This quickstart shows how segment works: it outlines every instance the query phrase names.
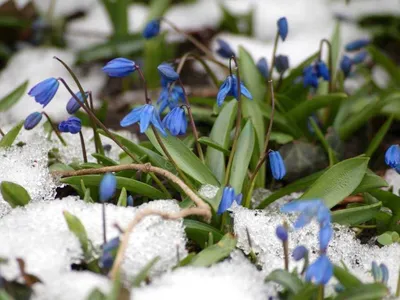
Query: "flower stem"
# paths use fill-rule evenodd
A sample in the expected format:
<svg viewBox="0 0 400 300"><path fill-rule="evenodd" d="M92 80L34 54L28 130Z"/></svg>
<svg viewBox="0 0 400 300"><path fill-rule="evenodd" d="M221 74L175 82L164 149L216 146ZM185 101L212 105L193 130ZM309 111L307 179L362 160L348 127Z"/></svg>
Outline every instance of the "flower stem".
<svg viewBox="0 0 400 300"><path fill-rule="evenodd" d="M103 202L102 205L102 218L103 234L103 244L106 244L107 240L106 229L106 211L105 202Z"/></svg>
<svg viewBox="0 0 400 300"><path fill-rule="evenodd" d="M241 127L241 120L242 116L241 109L241 85L239 67L236 57L232 56L229 62L229 67L231 64L232 59L235 63L236 68L237 90L237 98L238 104L236 122L233 143L226 170L225 178L224 183L225 187L227 185L229 181L231 168L232 166L233 160L236 150ZM232 73L231 67L229 69L231 74L231 71ZM238 193L241 191L237 191Z"/></svg>
<svg viewBox="0 0 400 300"><path fill-rule="evenodd" d="M318 293L317 300L323 300L324 298L324 285L320 284L322 285L319 285L318 289Z"/></svg>
<svg viewBox="0 0 400 300"><path fill-rule="evenodd" d="M195 123L193 116L188 98L183 84L179 76L178 83L182 89L184 97L184 100L188 114L193 133L197 150L198 153L200 158L203 163L205 162L204 157L203 151L202 150L201 145L198 140L199 140L199 136Z"/></svg>
<svg viewBox="0 0 400 300"><path fill-rule="evenodd" d="M67 144L63 138L62 137L56 126L54 124L51 119L47 113L43 111L42 113L47 119L52 128L52 129L55 133L60 141L63 145L63 146L67 146Z"/></svg>
<svg viewBox="0 0 400 300"><path fill-rule="evenodd" d="M273 69L274 69L276 53L278 45L279 39L279 31L277 31L275 38L274 44L272 57L271 60L271 65L268 78L271 79L272 79Z"/></svg>
<svg viewBox="0 0 400 300"><path fill-rule="evenodd" d="M167 149L164 144L156 128L152 125L151 124L153 132L158 142L164 153L170 161L174 166L178 173L182 179L186 184L188 186L192 189L193 189L193 187L189 180L176 163Z"/></svg>
<svg viewBox="0 0 400 300"><path fill-rule="evenodd" d="M328 90L330 94L331 93L333 92L333 63L332 50L332 46L330 42L326 39L323 39L320 41L319 54L318 58L319 62L322 58L322 54L323 46L324 42L327 45L328 49L328 60L329 78L329 86Z"/></svg>
<svg viewBox="0 0 400 300"><path fill-rule="evenodd" d="M96 153L100 153L100 154L104 155L104 150L102 146L101 140L98 132L97 131L97 127L96 123L91 120L93 119L90 119L92 124L94 138L94 142L95 148ZM92 93L91 91L88 92L89 96L89 103L91 111L94 113L94 109Z"/></svg>
<svg viewBox="0 0 400 300"><path fill-rule="evenodd" d="M87 163L87 154L85 144L84 138L82 132L83 131L79 131L80 140L81 144L82 152L84 163Z"/></svg>
<svg viewBox="0 0 400 300"><path fill-rule="evenodd" d="M131 157L134 162L140 163L140 162L137 157L128 150L108 129L94 114L91 110L86 107L73 92L63 78L58 78L58 79L66 88L70 94L74 97L77 102L85 111L89 116L100 128L104 130L108 137L116 143L127 155ZM152 173L149 174L155 182L157 184L167 197L172 197L166 188L158 178Z"/></svg>
<svg viewBox="0 0 400 300"><path fill-rule="evenodd" d="M250 184L249 183L250 188L247 194L244 204L245 207L249 208L250 206L251 198L252 194L255 184L255 180L258 173L258 172L266 160L268 156L268 151L267 153L271 133L274 119L275 107L275 100L272 80L268 80L270 92L271 102L271 111L270 120L269 124L264 143L264 148L257 163L254 171L251 175L249 180Z"/></svg>
<svg viewBox="0 0 400 300"><path fill-rule="evenodd" d="M137 65L136 70L137 70L142 81L145 97L145 101L147 104L151 104L151 100L148 96L148 94L147 83L143 73L140 67L138 66Z"/></svg>

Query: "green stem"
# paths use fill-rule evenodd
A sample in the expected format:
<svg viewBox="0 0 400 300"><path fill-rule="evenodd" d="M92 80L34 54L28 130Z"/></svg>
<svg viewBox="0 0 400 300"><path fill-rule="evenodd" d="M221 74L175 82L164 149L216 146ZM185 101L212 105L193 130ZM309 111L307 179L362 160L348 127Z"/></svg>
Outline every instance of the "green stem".
<svg viewBox="0 0 400 300"><path fill-rule="evenodd" d="M321 60L322 58L322 50L324 42L327 45L328 49L328 66L330 79L329 82L329 90L328 88L329 93L332 93L333 91L333 65L332 48L331 43L326 39L322 39L320 42L319 53L319 55L318 59Z"/></svg>
<svg viewBox="0 0 400 300"><path fill-rule="evenodd" d="M127 155L131 157L133 161L137 163L141 163L139 159L126 148L108 129L94 114L90 109L85 106L73 92L64 79L60 78L58 78L59 81L63 83L63 84L71 95L74 97L77 102L94 121L100 128L104 130L104 131L110 139L114 141ZM158 185L163 192L164 192L165 196L170 198L171 196L167 189L157 177L154 173L149 173L149 174L157 185Z"/></svg>
<svg viewBox="0 0 400 300"><path fill-rule="evenodd" d="M267 77L271 80L272 79L273 69L274 69L276 53L278 45L279 37L279 32L277 31L275 38L273 52L271 60L271 65L269 73L269 77Z"/></svg>
<svg viewBox="0 0 400 300"><path fill-rule="evenodd" d="M99 133L97 131L97 127L96 123L91 120L90 118L92 125L94 137L94 141L95 149L96 153L100 153L100 154L104 155L104 150L101 141ZM88 92L89 96L89 102L90 108L94 114L94 109L92 93L91 91Z"/></svg>
<svg viewBox="0 0 400 300"><path fill-rule="evenodd" d="M82 132L83 131L79 131L80 140L81 144L82 152L84 163L87 163L87 154L85 144L84 138Z"/></svg>
<svg viewBox="0 0 400 300"><path fill-rule="evenodd" d="M50 117L47 113L43 111L42 114L46 117L52 128L52 129L55 133L60 141L63 145L63 146L67 146L67 144L63 138L62 137L56 126L55 126Z"/></svg>
<svg viewBox="0 0 400 300"><path fill-rule="evenodd" d="M326 140L321 130L314 120L310 116L309 120L310 124L313 128L317 136L323 147L327 153L329 161L329 166L332 167L337 161L337 159L332 148L330 146Z"/></svg>
<svg viewBox="0 0 400 300"><path fill-rule="evenodd" d="M323 300L324 298L324 285L319 285L318 289L318 293L317 300Z"/></svg>

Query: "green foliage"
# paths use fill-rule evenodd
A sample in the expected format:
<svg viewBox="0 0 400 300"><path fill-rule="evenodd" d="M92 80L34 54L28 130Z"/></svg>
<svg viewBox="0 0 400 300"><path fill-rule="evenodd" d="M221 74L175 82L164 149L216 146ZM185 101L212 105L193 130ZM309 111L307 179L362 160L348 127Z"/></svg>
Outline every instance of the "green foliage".
<svg viewBox="0 0 400 300"><path fill-rule="evenodd" d="M23 83L0 100L0 112L3 112L8 110L20 100L24 94L28 85L28 81L26 81Z"/></svg>
<svg viewBox="0 0 400 300"><path fill-rule="evenodd" d="M21 185L11 182L6 181L2 181L0 185L0 191L2 195L4 200L8 202L10 206L14 208L18 206L24 206L30 202L31 198L29 194Z"/></svg>
<svg viewBox="0 0 400 300"><path fill-rule="evenodd" d="M11 147L13 143L17 137L23 125L23 122L21 122L14 127L6 134L5 134L0 141L0 148L4 148Z"/></svg>

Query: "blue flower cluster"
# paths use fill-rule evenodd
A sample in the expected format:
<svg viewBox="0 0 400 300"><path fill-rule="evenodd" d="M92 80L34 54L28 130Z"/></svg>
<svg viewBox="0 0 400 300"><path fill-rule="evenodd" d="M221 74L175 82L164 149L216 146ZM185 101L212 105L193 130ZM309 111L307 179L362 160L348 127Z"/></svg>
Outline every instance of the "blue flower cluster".
<svg viewBox="0 0 400 300"><path fill-rule="evenodd" d="M304 87L309 87L318 88L319 81L319 78L323 78L323 80L328 81L330 80L330 73L328 68L326 64L321 60L320 60L315 63L303 69L303 83Z"/></svg>
<svg viewBox="0 0 400 300"><path fill-rule="evenodd" d="M340 63L340 67L346 77L350 74L352 69L353 65L358 64L359 64L365 61L368 55L366 51L362 49L364 48L370 44L370 40L366 39L358 39L360 40L356 40L349 43L345 46L345 50L348 52L357 52L352 58L347 55L343 56Z"/></svg>
<svg viewBox="0 0 400 300"><path fill-rule="evenodd" d="M281 209L281 211L286 213L301 212L294 224L295 229L301 228L309 224L314 218L318 222L320 227L319 236L319 241L320 255L315 262L308 266L305 275L305 280L314 282L317 284L322 284L324 285L329 281L333 274L333 266L326 254L327 248L333 233L331 222L331 216L329 208L325 205L323 201L319 199L312 200L298 200L285 204ZM298 253L292 255L297 258L304 257L306 252L302 247L296 251Z"/></svg>
<svg viewBox="0 0 400 300"><path fill-rule="evenodd" d="M227 96L232 96L237 99L238 99L238 94L237 79L236 75L229 75L220 87L217 96L217 102L218 106L221 106ZM245 86L241 80L240 85L241 95L242 95L251 100L253 99L253 98L250 92Z"/></svg>
<svg viewBox="0 0 400 300"><path fill-rule="evenodd" d="M391 145L387 150L385 154L385 163L392 168L394 168L399 174L400 172L400 147L397 143L396 145Z"/></svg>

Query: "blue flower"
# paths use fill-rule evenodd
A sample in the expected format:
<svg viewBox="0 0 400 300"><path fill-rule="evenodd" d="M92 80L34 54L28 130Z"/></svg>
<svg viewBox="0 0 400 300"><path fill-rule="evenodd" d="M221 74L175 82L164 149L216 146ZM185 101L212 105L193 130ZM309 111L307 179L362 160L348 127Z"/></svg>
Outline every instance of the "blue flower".
<svg viewBox="0 0 400 300"><path fill-rule="evenodd" d="M82 125L81 124L81 120L78 118L73 116L69 118L65 121L60 122L58 126L58 127L61 133L62 132L74 134L79 133L81 130Z"/></svg>
<svg viewBox="0 0 400 300"><path fill-rule="evenodd" d="M280 225L276 227L276 235L282 242L286 242L288 238L288 233L285 227L281 225Z"/></svg>
<svg viewBox="0 0 400 300"><path fill-rule="evenodd" d="M242 200L242 194L235 195L235 192L232 186L226 186L223 191L222 197L218 208L217 214L220 215L229 209L232 205L235 200L239 206L240 205Z"/></svg>
<svg viewBox="0 0 400 300"><path fill-rule="evenodd" d="M391 145L387 150L385 154L385 163L392 168L396 168L400 163L400 147L397 143L396 145Z"/></svg>
<svg viewBox="0 0 400 300"><path fill-rule="evenodd" d="M316 261L308 267L306 271L305 276L306 281L311 281L318 285L326 285L329 281L333 275L333 266L332 264L326 255L322 254L322 255L318 257Z"/></svg>
<svg viewBox="0 0 400 300"><path fill-rule="evenodd" d="M289 60L288 56L282 55L278 55L280 56L276 56L275 61L275 67L278 72L278 73L283 74L289 67Z"/></svg>
<svg viewBox="0 0 400 300"><path fill-rule="evenodd" d="M238 99L237 83L237 77L234 75L229 75L225 80L221 86L217 95L217 102L218 106L221 106L227 96L232 96L237 99ZM241 94L247 98L251 100L252 100L252 96L248 89L244 86L243 82L240 82Z"/></svg>
<svg viewBox="0 0 400 300"><path fill-rule="evenodd" d="M270 166L272 175L276 180L280 180L285 176L286 172L286 170L284 162L279 152L280 151L270 151L269 154Z"/></svg>
<svg viewBox="0 0 400 300"><path fill-rule="evenodd" d="M106 173L103 177L100 183L99 189L100 201L104 202L110 200L114 195L116 190L117 182L116 177L111 173Z"/></svg>
<svg viewBox="0 0 400 300"><path fill-rule="evenodd" d="M134 206L134 200L132 196L130 194L127 198L127 206Z"/></svg>
<svg viewBox="0 0 400 300"><path fill-rule="evenodd" d="M371 270L372 276L373 274L374 281L378 282L382 280L382 272L380 268L376 262L374 260L372 263Z"/></svg>
<svg viewBox="0 0 400 300"><path fill-rule="evenodd" d="M75 97L71 97L66 106L66 109L69 114L73 114L77 112L81 107L79 103L76 101ZM75 94L78 99L79 99L81 103L84 103L84 99L82 96L81 92L78 92ZM85 93L85 98L89 97L88 96L88 93Z"/></svg>
<svg viewBox="0 0 400 300"><path fill-rule="evenodd" d="M267 61L265 58L261 58L257 63L257 67L262 76L266 79L269 77L269 69Z"/></svg>
<svg viewBox="0 0 400 300"><path fill-rule="evenodd" d="M299 261L307 256L308 256L308 251L306 247L302 245L298 246L296 246L292 253L292 256L295 261Z"/></svg>
<svg viewBox="0 0 400 300"><path fill-rule="evenodd" d="M157 20L152 20L147 23L144 29L142 34L144 38L149 39L154 37L158 35L160 31L160 20L156 19Z"/></svg>
<svg viewBox="0 0 400 300"><path fill-rule="evenodd" d="M295 229L301 228L305 226L310 223L313 218L316 218L317 220L322 226L326 224L330 223L331 219L330 210L326 206L322 200L316 199L311 200L299 200L290 202L284 205L281 209L282 212L287 213L299 212L300 214L294 225Z"/></svg>
<svg viewBox="0 0 400 300"><path fill-rule="evenodd" d="M143 133L147 130L150 125L151 124L161 132L165 136L167 135L164 129L162 124L158 113L154 106L150 104L145 104L145 105L135 108L127 115L121 120L120 124L122 127L126 127L138 122L140 123L140 132Z"/></svg>
<svg viewBox="0 0 400 300"><path fill-rule="evenodd" d="M367 51L361 51L355 55L352 59L353 64L359 64L363 62L364 62L368 55Z"/></svg>
<svg viewBox="0 0 400 300"><path fill-rule="evenodd" d="M114 262L114 258L112 254L109 252L103 252L99 259L99 264L102 269L104 269L108 270L112 268Z"/></svg>
<svg viewBox="0 0 400 300"><path fill-rule="evenodd" d="M34 128L40 122L42 118L42 114L38 112L33 112L25 119L24 123L24 127L26 130L30 130Z"/></svg>
<svg viewBox="0 0 400 300"><path fill-rule="evenodd" d="M330 74L329 70L327 66L324 62L320 60L320 61L317 62L316 67L317 75L318 77L322 77L325 81L329 81L330 79Z"/></svg>
<svg viewBox="0 0 400 300"><path fill-rule="evenodd" d="M52 100L57 91L59 87L59 81L55 78L49 78L34 86L28 93L30 96L34 97L36 102L40 103L44 107Z"/></svg>
<svg viewBox="0 0 400 300"><path fill-rule="evenodd" d="M360 40L356 40L349 43L345 46L345 50L350 52L355 51L361 50L360 49L365 47L370 44L370 40L366 39L358 39Z"/></svg>
<svg viewBox="0 0 400 300"><path fill-rule="evenodd" d="M216 40L217 42L219 47L216 52L222 57L225 58L230 58L233 56L235 56L235 54L232 49L229 45L229 44L222 40L223 39L218 39Z"/></svg>
<svg viewBox="0 0 400 300"><path fill-rule="evenodd" d="M320 250L324 252L325 252L330 241L333 233L333 231L330 223L326 223L322 226L320 226L319 237Z"/></svg>
<svg viewBox="0 0 400 300"><path fill-rule="evenodd" d="M182 88L179 86L175 85L170 89L168 84L162 88L160 95L157 101L157 104L159 104L159 112L161 113L166 109L164 108L169 107L171 111L174 108L178 106L179 100L183 101L184 100L184 96Z"/></svg>
<svg viewBox="0 0 400 300"><path fill-rule="evenodd" d="M165 117L162 122L162 123L170 132L172 136L182 135L186 133L187 127L187 121L185 113L185 110L181 107L176 107L170 111Z"/></svg>
<svg viewBox="0 0 400 300"><path fill-rule="evenodd" d="M340 67L343 72L346 78L349 74L350 74L353 63L353 62L348 56L344 55L340 63Z"/></svg>
<svg viewBox="0 0 400 300"><path fill-rule="evenodd" d="M314 66L309 66L303 69L303 84L305 88L311 86L314 88L317 88L318 86L318 77L316 69L315 70Z"/></svg>
<svg viewBox="0 0 400 300"><path fill-rule="evenodd" d="M116 237L108 241L106 242L108 243L103 244L102 247L103 252L110 252L118 248L120 244L120 238L118 237Z"/></svg>
<svg viewBox="0 0 400 300"><path fill-rule="evenodd" d="M386 265L382 263L381 263L379 267L380 267L382 275L382 279L381 282L385 284L387 284L389 276L389 271Z"/></svg>
<svg viewBox="0 0 400 300"><path fill-rule="evenodd" d="M117 58L108 62L102 69L103 71L111 77L124 77L129 75L134 72L137 68L135 62L125 58Z"/></svg>
<svg viewBox="0 0 400 300"><path fill-rule="evenodd" d="M166 63L161 63L157 68L160 75L166 82L171 82L175 81L179 79L179 74L175 71L171 65Z"/></svg>
<svg viewBox="0 0 400 300"><path fill-rule="evenodd" d="M286 17L281 17L283 18L278 19L277 23L279 36L281 37L282 41L286 41L285 40L288 34L288 23Z"/></svg>

